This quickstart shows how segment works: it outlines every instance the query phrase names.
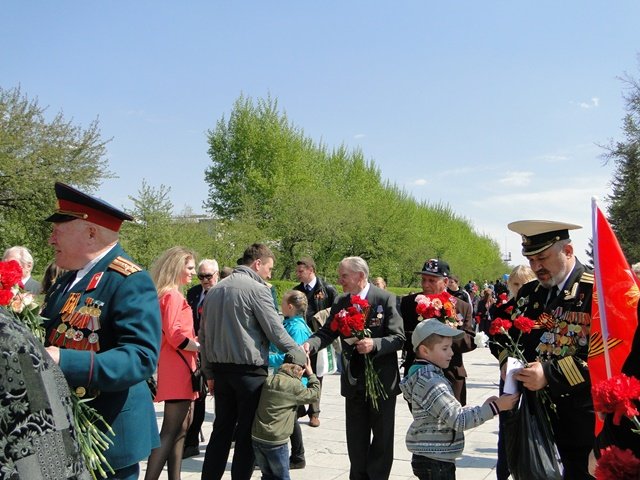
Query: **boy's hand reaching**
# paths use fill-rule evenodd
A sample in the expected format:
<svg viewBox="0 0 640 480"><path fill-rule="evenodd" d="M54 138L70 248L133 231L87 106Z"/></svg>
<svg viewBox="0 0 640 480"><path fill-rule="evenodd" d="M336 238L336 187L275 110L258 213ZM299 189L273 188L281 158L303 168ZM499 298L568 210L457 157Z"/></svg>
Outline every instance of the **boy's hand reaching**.
<svg viewBox="0 0 640 480"><path fill-rule="evenodd" d="M505 394L499 397L494 401L500 411L505 411L513 409L517 403L520 397L520 393L513 394Z"/></svg>
<svg viewBox="0 0 640 480"><path fill-rule="evenodd" d="M305 374L308 376L314 373L311 365L311 361L309 356L307 353L307 361L305 367Z"/></svg>

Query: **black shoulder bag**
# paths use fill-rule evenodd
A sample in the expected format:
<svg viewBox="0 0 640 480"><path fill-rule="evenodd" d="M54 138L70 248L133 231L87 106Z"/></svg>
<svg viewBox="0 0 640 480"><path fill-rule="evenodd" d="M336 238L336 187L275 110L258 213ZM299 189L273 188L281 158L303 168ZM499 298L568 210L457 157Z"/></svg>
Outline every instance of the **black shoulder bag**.
<svg viewBox="0 0 640 480"><path fill-rule="evenodd" d="M192 372L190 365L180 351L176 350L178 354L182 359L187 367L189 371L191 376L192 390L199 393L200 398L205 398L208 392L207 383L205 378L202 374L200 367L200 361L198 356L196 370Z"/></svg>

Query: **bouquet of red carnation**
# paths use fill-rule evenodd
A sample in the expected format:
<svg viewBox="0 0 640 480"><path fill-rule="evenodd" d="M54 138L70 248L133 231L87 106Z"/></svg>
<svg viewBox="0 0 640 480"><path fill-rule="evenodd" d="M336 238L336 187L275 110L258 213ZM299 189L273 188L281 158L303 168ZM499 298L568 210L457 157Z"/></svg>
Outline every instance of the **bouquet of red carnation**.
<svg viewBox="0 0 640 480"><path fill-rule="evenodd" d="M42 342L44 342L44 334L43 319L39 314L39 306L35 301L33 293L21 291L23 287L22 280L22 269L18 261L14 260L0 262L0 306L5 307L18 320L25 324L34 335Z"/></svg>
<svg viewBox="0 0 640 480"><path fill-rule="evenodd" d="M536 322L524 316L518 316L513 322L509 320L498 318L492 321L489 332L491 336L502 335L506 342L505 344L498 341L492 340L490 341L507 350L511 356L519 360L526 367L528 363L521 349L519 342L523 333L530 333ZM509 332L513 325L519 332L517 340L513 339Z"/></svg>
<svg viewBox="0 0 640 480"><path fill-rule="evenodd" d="M109 436L98 428L98 424L102 424L112 437L114 434L111 428L101 415L85 402L91 399L80 400L73 389L71 389L71 399L73 403L73 423L81 453L92 476L95 480L97 472L103 479L107 477L103 465L113 474L113 470L104 458L103 452L107 450L113 442ZM26 325L29 329L40 341L44 341L44 334L43 319L39 314L39 307L31 293L22 291L22 269L19 263L14 260L0 262L0 307L5 307L14 318Z"/></svg>
<svg viewBox="0 0 640 480"><path fill-rule="evenodd" d="M371 332L366 326L366 320L370 306L366 299L351 295L351 306L341 310L335 314L330 324L331 331L339 331L341 335L348 338L355 337L360 340L371 336ZM365 354L365 389L366 397L370 399L373 406L377 411L378 408L378 398L388 398L383 385L379 378L369 354Z"/></svg>
<svg viewBox="0 0 640 480"><path fill-rule="evenodd" d="M437 294L417 295L415 299L416 303L416 313L423 319L429 319L434 318L444 323L453 328L462 325L462 320L458 318L455 306L455 298L451 296L447 291Z"/></svg>
<svg viewBox="0 0 640 480"><path fill-rule="evenodd" d="M637 429L631 430L636 433L640 433L640 420L637 418L640 413L635 402L640 399L640 379L622 374L620 374L604 380L593 386L592 391L594 406L596 412L613 414L613 424L619 425L622 417L626 416L633 422Z"/></svg>
<svg viewBox="0 0 640 480"><path fill-rule="evenodd" d="M596 478L603 480L611 480L636 479L640 478L640 460L635 456L631 450L625 449L621 449L615 446L610 446L603 451L596 467L595 474Z"/></svg>

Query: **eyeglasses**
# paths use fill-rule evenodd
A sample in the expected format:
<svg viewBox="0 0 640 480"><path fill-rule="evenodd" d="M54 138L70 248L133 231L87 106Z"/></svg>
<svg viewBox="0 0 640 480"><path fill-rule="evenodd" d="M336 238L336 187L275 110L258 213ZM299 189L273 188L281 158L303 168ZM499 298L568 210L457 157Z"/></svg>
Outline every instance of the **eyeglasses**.
<svg viewBox="0 0 640 480"><path fill-rule="evenodd" d="M198 279L203 280L210 280L217 274L213 273L215 274L199 274L197 275Z"/></svg>

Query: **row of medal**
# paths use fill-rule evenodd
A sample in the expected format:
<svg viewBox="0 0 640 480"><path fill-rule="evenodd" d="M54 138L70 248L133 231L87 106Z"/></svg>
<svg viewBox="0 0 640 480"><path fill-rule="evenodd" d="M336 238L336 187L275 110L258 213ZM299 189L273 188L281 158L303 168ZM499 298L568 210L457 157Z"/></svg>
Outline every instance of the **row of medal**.
<svg viewBox="0 0 640 480"><path fill-rule="evenodd" d="M85 304L76 311L76 307L81 297L81 293L71 293L61 311L61 322L56 329L51 332L49 340L50 344L55 346L80 350L100 351L99 336L97 332L100 328L100 321L101 309L105 304L88 296L85 300Z"/></svg>
<svg viewBox="0 0 640 480"><path fill-rule="evenodd" d="M562 318L562 320L556 320L553 328L549 331L542 333L539 344L536 350L542 358L547 359L554 357L562 357L575 354L578 347L585 347L588 343L590 320L589 314L574 312L567 312Z"/></svg>

